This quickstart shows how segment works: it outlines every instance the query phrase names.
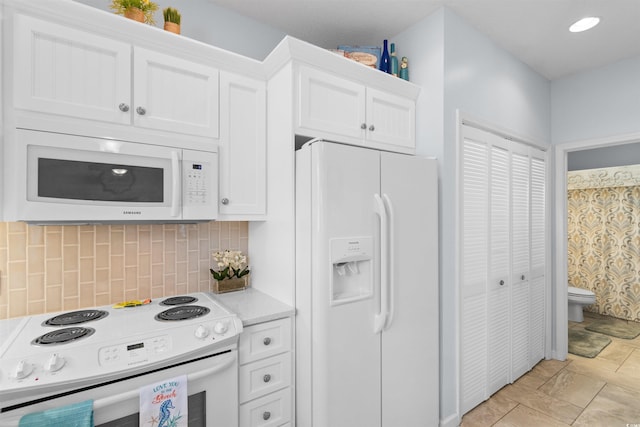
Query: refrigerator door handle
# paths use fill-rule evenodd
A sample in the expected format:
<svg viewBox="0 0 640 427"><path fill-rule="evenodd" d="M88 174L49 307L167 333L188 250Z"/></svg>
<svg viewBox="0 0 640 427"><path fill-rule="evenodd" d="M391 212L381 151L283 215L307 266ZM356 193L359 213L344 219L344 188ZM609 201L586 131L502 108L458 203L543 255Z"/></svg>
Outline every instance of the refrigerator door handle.
<svg viewBox="0 0 640 427"><path fill-rule="evenodd" d="M388 329L391 325L393 321L395 302L394 304L395 284L394 266L395 262L394 241L395 241L394 230L395 215L392 201L386 193L382 197L388 212L388 223L389 237L387 243L388 284L388 293L387 297L388 307L387 317L384 329Z"/></svg>
<svg viewBox="0 0 640 427"><path fill-rule="evenodd" d="M380 237L381 241L380 272L380 312L374 317L374 334L382 332L388 317L388 285L387 281L388 275L388 236L387 232L388 228L388 218L386 209L383 201L379 194L374 194L374 199L375 203L374 208L375 212L380 218Z"/></svg>

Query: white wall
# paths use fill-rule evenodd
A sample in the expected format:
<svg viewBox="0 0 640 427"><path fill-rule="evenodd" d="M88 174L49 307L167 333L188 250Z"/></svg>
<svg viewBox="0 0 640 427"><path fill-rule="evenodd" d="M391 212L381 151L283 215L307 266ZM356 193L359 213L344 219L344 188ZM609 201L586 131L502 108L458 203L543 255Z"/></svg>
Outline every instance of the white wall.
<svg viewBox="0 0 640 427"><path fill-rule="evenodd" d="M190 0L177 2L173 0L153 0L160 6L155 15L156 26L163 27L162 9L170 6L178 9L181 14L181 34L187 37L243 55L258 60L264 59L286 34L281 31L218 6L207 0ZM109 7L111 2L107 0L74 0L112 13Z"/></svg>
<svg viewBox="0 0 640 427"><path fill-rule="evenodd" d="M603 67L553 81L551 85L552 141L555 144L636 133L640 131L640 56L617 62Z"/></svg>
<svg viewBox="0 0 640 427"><path fill-rule="evenodd" d="M457 425L459 418L457 403L457 385L458 379L457 342L458 314L456 310L458 297L455 280L456 234L456 212L455 197L456 175L456 109L516 134L541 143L550 143L550 85L547 80L492 42L451 11L444 8L393 38L400 55L409 57L411 81L423 86L417 110L418 154L438 156L440 168L440 233L441 364L441 418L443 425Z"/></svg>

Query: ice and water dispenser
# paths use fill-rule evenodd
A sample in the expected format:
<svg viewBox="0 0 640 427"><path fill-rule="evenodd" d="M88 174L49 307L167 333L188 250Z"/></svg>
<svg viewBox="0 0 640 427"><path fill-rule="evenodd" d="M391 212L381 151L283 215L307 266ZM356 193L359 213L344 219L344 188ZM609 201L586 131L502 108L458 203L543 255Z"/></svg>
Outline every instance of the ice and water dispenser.
<svg viewBox="0 0 640 427"><path fill-rule="evenodd" d="M331 304L336 305L370 297L373 293L373 237L349 237L347 238L334 238L330 240L330 257L332 265L331 284Z"/></svg>

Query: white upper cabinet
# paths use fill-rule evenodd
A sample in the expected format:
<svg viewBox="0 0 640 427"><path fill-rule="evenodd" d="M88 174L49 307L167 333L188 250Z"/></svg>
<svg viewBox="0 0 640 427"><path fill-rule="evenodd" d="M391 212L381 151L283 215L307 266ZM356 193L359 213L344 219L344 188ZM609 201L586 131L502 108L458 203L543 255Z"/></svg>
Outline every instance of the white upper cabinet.
<svg viewBox="0 0 640 427"><path fill-rule="evenodd" d="M312 68L301 66L299 76L300 82L298 103L299 107L298 127L318 131L324 131L359 139L365 134L360 125L366 124L365 108L365 86Z"/></svg>
<svg viewBox="0 0 640 427"><path fill-rule="evenodd" d="M218 138L218 69L139 47L85 31L23 15L15 14L14 72L15 88L14 108L40 113L65 116L77 119L87 119L116 124L133 125L143 128L214 138Z"/></svg>
<svg viewBox="0 0 640 427"><path fill-rule="evenodd" d="M130 124L130 113L121 110L118 105L123 104L123 109L127 109L131 102L131 46L125 43L53 23L22 15L15 15L14 71L15 108L53 114L124 124Z"/></svg>
<svg viewBox="0 0 640 427"><path fill-rule="evenodd" d="M367 88L367 100L366 104L367 120L367 139L371 142L387 146L391 145L404 148L411 151L415 150L415 101L379 90Z"/></svg>
<svg viewBox="0 0 640 427"><path fill-rule="evenodd" d="M221 219L251 219L266 213L266 82L222 71L220 75L220 135L219 158L219 211Z"/></svg>
<svg viewBox="0 0 640 427"><path fill-rule="evenodd" d="M415 101L410 99L367 86L360 81L350 80L318 69L300 65L298 76L299 81L296 132L303 135L319 137L398 152L411 153L415 152Z"/></svg>
<svg viewBox="0 0 640 427"><path fill-rule="evenodd" d="M133 121L136 126L208 137L218 138L218 70L201 64L142 48L134 47L134 71L133 88L134 96Z"/></svg>

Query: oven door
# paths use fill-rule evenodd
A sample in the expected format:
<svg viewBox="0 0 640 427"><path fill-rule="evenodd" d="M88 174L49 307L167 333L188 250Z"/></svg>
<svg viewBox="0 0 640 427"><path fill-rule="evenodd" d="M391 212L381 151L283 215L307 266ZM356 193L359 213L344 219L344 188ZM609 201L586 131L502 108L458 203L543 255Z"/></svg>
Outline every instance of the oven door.
<svg viewBox="0 0 640 427"><path fill-rule="evenodd" d="M87 389L77 390L61 389L59 393L43 402L24 402L25 406L10 410L3 408L0 417L0 426L18 426L20 418L27 414L46 410L84 401L90 399L94 400L94 425L102 427L131 427L139 425L139 389L143 387L182 375L187 375L188 401L188 427L226 427L238 425L238 378L237 349L226 352L130 378L125 378L114 383L98 384Z"/></svg>

